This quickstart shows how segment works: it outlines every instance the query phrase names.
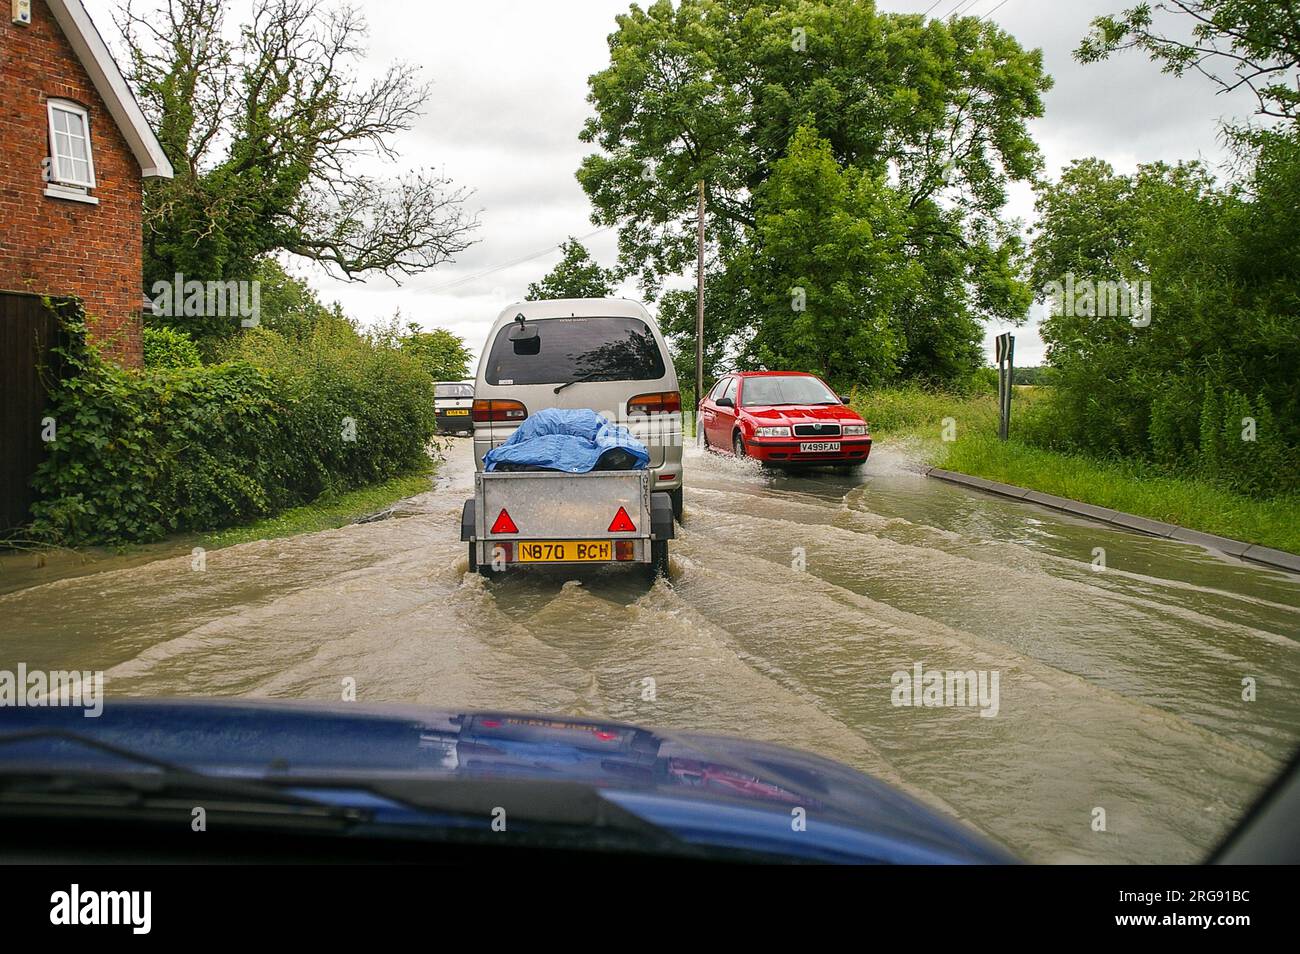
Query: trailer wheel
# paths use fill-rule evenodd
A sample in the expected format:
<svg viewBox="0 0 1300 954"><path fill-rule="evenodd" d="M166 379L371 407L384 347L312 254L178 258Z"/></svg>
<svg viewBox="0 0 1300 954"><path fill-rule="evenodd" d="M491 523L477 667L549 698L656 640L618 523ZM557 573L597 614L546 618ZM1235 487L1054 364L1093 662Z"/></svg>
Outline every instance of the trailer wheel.
<svg viewBox="0 0 1300 954"><path fill-rule="evenodd" d="M651 540L651 559L649 565L651 578L662 576L666 579L668 575L669 562L668 557L668 540Z"/></svg>
<svg viewBox="0 0 1300 954"><path fill-rule="evenodd" d="M481 574L483 571L476 561L476 544L472 541L468 543L468 572L475 574Z"/></svg>

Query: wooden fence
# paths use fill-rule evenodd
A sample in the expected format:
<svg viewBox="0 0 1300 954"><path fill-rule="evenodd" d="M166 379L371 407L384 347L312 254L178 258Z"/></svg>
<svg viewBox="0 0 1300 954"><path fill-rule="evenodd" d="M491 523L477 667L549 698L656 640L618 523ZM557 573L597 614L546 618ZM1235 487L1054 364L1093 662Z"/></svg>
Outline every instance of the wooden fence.
<svg viewBox="0 0 1300 954"><path fill-rule="evenodd" d="M38 295L0 291L0 530L8 530L29 522L29 509L36 495L29 481L46 452L41 430L47 398L41 371L43 365L48 376L53 370L50 350L57 340L59 321Z"/></svg>

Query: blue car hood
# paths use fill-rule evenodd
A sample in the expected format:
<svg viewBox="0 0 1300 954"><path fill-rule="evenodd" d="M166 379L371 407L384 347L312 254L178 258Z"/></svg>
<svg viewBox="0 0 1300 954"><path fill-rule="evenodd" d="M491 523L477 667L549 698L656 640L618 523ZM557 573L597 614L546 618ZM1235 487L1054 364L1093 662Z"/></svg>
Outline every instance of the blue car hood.
<svg viewBox="0 0 1300 954"><path fill-rule="evenodd" d="M109 699L98 718L88 718L78 708L0 708L0 772L22 768L121 770L120 758L97 742L204 773L249 778L398 776L489 781L578 783L594 787L603 798L690 843L782 853L816 860L899 863L1006 863L1015 859L990 841L884 783L831 760L777 745L703 733L655 730L629 724L572 717L482 711L460 712L405 706L331 705L277 701Z"/></svg>

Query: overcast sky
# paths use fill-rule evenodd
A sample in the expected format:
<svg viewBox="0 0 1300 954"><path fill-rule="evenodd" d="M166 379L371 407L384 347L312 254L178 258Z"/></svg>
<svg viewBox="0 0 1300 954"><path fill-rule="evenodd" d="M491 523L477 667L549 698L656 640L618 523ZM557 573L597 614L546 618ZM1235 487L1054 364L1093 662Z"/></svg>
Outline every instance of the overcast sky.
<svg viewBox="0 0 1300 954"><path fill-rule="evenodd" d="M590 205L573 174L590 148L576 138L588 112L586 78L608 64L606 40L627 0L568 0L561 2L482 0L467 3L373 0L360 5L370 25L369 65L374 69L395 58L418 64L433 85L427 111L416 127L396 140L404 166L433 166L474 192L468 206L480 214L479 242L450 264L397 285L382 276L361 284L332 280L315 268L294 267L327 301L338 300L348 313L367 324L389 317L399 308L406 319L455 331L477 355L492 318L558 261L557 242L592 232ZM877 5L888 11L915 12L988 14L1027 48L1040 48L1055 85L1045 98L1045 116L1030 125L1053 177L1071 159L1095 154L1127 172L1140 162L1202 158L1216 166L1224 157L1218 135L1218 120L1249 115L1250 94L1222 97L1201 77L1169 78L1140 53L1128 52L1099 65L1082 66L1070 56L1093 16L1121 11L1130 0L888 0ZM1043 348L1031 324L1017 330L1017 366L1039 364ZM604 232L584 242L604 266L616 259L616 233ZM1032 193L1022 187L1013 194L1008 213L1027 221L1032 217ZM86 6L110 38L113 0L87 0ZM486 270L544 251L541 255L467 282ZM991 362L993 335L1007 329L989 326L987 343ZM629 283L621 293L638 298L636 286Z"/></svg>

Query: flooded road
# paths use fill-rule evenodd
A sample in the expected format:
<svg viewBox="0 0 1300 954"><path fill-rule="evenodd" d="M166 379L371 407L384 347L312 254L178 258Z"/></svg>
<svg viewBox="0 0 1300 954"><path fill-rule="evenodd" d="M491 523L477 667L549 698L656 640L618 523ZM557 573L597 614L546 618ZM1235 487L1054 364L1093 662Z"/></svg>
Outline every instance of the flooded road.
<svg viewBox="0 0 1300 954"><path fill-rule="evenodd" d="M762 472L751 464L687 451L686 523L672 549L672 584L650 584L635 570L513 572L493 581L466 574L466 553L458 537L460 504L472 491L470 443L456 440L431 491L405 503L405 516L290 539L255 542L208 553L202 571L173 549L102 560L73 574L26 570L30 555L6 558L0 583L0 668L104 669L108 692L136 695L239 695L338 701L348 679L361 701L561 712L747 736L813 750L887 779L956 815L1031 861L1192 861L1202 858L1300 740L1300 578L1215 556L1195 546L1135 535L925 478L902 452L881 446L863 473L793 476ZM920 671L969 671L997 678L997 694L984 707L895 705ZM1243 680L1254 680L1256 699L1243 701ZM1094 569L1097 548L1104 548L1105 570Z"/></svg>

